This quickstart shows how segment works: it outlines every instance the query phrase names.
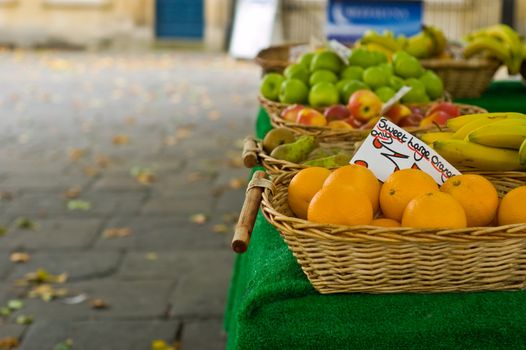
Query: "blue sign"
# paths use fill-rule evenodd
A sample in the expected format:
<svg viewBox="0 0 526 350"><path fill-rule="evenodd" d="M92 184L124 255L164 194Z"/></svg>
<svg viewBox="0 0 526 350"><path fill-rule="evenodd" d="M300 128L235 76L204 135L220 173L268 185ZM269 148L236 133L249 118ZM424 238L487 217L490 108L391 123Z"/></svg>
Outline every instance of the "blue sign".
<svg viewBox="0 0 526 350"><path fill-rule="evenodd" d="M371 29L380 33L385 30L391 30L395 35L402 34L408 36L418 33L421 29L422 19L422 0L394 1L383 1L371 0L367 1L351 0L329 0L327 8L327 16L326 33L327 39L334 39L344 43L350 43L360 38L366 30Z"/></svg>

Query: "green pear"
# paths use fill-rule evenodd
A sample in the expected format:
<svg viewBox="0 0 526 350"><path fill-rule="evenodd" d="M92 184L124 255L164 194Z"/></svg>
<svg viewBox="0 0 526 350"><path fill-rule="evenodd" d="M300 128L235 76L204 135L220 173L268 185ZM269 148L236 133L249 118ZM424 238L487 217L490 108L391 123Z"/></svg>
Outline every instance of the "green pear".
<svg viewBox="0 0 526 350"><path fill-rule="evenodd" d="M348 165L353 156L345 153L338 153L338 154L312 160L307 161L302 163L303 165L329 168L333 168Z"/></svg>
<svg viewBox="0 0 526 350"><path fill-rule="evenodd" d="M432 56L434 48L434 43L431 37L424 32L420 32L414 36L410 37L407 41L405 49L409 54L417 58L428 58Z"/></svg>
<svg viewBox="0 0 526 350"><path fill-rule="evenodd" d="M307 160L311 160L328 157L336 154L340 152L342 148L338 147L317 147L308 154Z"/></svg>
<svg viewBox="0 0 526 350"><path fill-rule="evenodd" d="M294 142L296 138L294 133L290 129L286 128L276 128L270 130L265 136L262 142L263 148L267 154L271 153L275 148L283 144L286 144Z"/></svg>
<svg viewBox="0 0 526 350"><path fill-rule="evenodd" d="M287 161L294 163L299 163L306 159L309 153L317 146L317 142L315 137L310 135L301 135L295 142L281 145L275 148L271 153L271 157Z"/></svg>

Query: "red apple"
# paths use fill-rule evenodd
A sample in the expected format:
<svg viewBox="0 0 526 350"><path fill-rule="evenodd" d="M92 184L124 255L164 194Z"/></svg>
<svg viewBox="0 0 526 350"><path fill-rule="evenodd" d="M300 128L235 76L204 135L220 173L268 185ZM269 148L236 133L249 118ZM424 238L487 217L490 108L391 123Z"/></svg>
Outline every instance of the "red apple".
<svg viewBox="0 0 526 350"><path fill-rule="evenodd" d="M329 122L328 122L327 126L331 128L331 129L350 130L354 129L350 124L343 120L333 120Z"/></svg>
<svg viewBox="0 0 526 350"><path fill-rule="evenodd" d="M311 108L303 108L298 114L297 116L296 123L304 125L315 126L325 126L327 123L327 121L323 114L322 114L316 110Z"/></svg>
<svg viewBox="0 0 526 350"><path fill-rule="evenodd" d="M345 106L340 104L338 105L334 105L329 107L325 109L324 114L328 122L332 121L341 120L347 119L349 117L350 113L349 109Z"/></svg>
<svg viewBox="0 0 526 350"><path fill-rule="evenodd" d="M400 120L412 114L412 112L410 108L402 104L396 103L398 104L393 105L385 114L385 116L389 118L393 123L398 124Z"/></svg>
<svg viewBox="0 0 526 350"><path fill-rule="evenodd" d="M413 114L401 119L398 124L401 127L409 127L418 126L421 120L422 120L422 116L417 114Z"/></svg>
<svg viewBox="0 0 526 350"><path fill-rule="evenodd" d="M352 115L357 119L365 122L377 116L382 108L382 102L378 96L369 90L358 90L353 93L349 99L348 107Z"/></svg>
<svg viewBox="0 0 526 350"><path fill-rule="evenodd" d="M447 114L451 117L456 117L460 115L460 111L458 107L454 104L449 102L435 102L437 103L433 103L433 104L427 112L426 115L427 116L439 111L445 112Z"/></svg>
<svg viewBox="0 0 526 350"><path fill-rule="evenodd" d="M356 129L361 127L364 123L363 122L358 120L354 117L351 114L345 121L349 124L354 128Z"/></svg>
<svg viewBox="0 0 526 350"><path fill-rule="evenodd" d="M428 115L420 121L419 126L424 127L428 127L437 124L442 126L446 124L447 120L451 118L451 116L445 112L443 111L437 111L433 113L429 115Z"/></svg>
<svg viewBox="0 0 526 350"><path fill-rule="evenodd" d="M285 120L292 122L296 122L297 116L299 112L303 109L304 109L304 106L296 104L289 106L282 111L280 116Z"/></svg>
<svg viewBox="0 0 526 350"><path fill-rule="evenodd" d="M360 129L364 130L368 130L373 128L379 120L382 117L378 116L371 119L366 123L361 126Z"/></svg>

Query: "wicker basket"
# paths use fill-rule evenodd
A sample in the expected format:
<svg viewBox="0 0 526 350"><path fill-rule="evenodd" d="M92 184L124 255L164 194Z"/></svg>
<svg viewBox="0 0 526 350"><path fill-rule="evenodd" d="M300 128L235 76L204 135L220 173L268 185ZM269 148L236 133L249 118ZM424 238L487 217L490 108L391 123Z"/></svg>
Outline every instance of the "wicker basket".
<svg viewBox="0 0 526 350"><path fill-rule="evenodd" d="M337 142L341 140L357 142L360 141L367 136L370 130L355 130L335 129L325 126L307 126L287 121L280 117L281 111L290 105L271 101L260 95L258 97L261 104L267 112L270 118L271 123L274 128L280 127L289 129L295 133L313 135L320 137L326 142ZM459 107L461 115L483 113L487 113L487 110L477 106L465 104L455 104ZM417 127L407 127L406 130L417 135L430 131L436 131L436 127L427 127L423 128ZM423 114L430 108L431 104L415 104L421 109Z"/></svg>
<svg viewBox="0 0 526 350"><path fill-rule="evenodd" d="M495 227L482 227L459 229L416 229L403 227L393 228L383 228L368 226L344 226L317 224L293 217L287 202L287 190L288 184L297 171L284 173L272 179L272 187L264 190L261 206L263 214L269 222L277 228L315 289L323 294L364 292L371 293L477 291L488 290L507 290L522 289L526 287L526 224L518 224ZM476 172L485 176L495 184L501 196L513 188L526 184L526 172Z"/></svg>
<svg viewBox="0 0 526 350"><path fill-rule="evenodd" d="M273 72L282 73L286 67L290 64L295 60L293 56L292 52L294 48L298 48L304 47L307 43L290 43L288 44L271 46L262 50L258 52L257 56L255 57L255 61L262 69L263 74Z"/></svg>
<svg viewBox="0 0 526 350"><path fill-rule="evenodd" d="M450 93L453 98L475 98L480 97L490 84L501 63L495 60L483 59L471 59L467 60L455 59L428 59L420 61L424 68L434 70L444 83L444 89Z"/></svg>
<svg viewBox="0 0 526 350"><path fill-rule="evenodd" d="M260 163L266 170L268 174L273 175L285 172L299 170L306 168L308 166L274 158L269 155L268 153L263 150L261 141L251 138L245 140L243 152L243 162L249 169ZM338 147L342 149L353 153L357 147L356 141L340 141L331 143L323 142L319 142L319 147L323 148L334 147ZM246 156L255 156L256 163L247 160Z"/></svg>

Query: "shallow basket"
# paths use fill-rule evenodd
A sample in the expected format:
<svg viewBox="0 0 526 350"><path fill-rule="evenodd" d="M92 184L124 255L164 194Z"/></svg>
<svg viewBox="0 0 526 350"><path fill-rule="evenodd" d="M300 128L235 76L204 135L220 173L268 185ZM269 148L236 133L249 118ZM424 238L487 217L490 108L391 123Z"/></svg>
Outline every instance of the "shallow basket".
<svg viewBox="0 0 526 350"><path fill-rule="evenodd" d="M357 142L363 140L368 134L370 130L357 130L333 129L326 126L307 126L287 121L280 117L282 111L290 105L271 101L260 95L258 97L261 104L268 114L270 119L271 125L275 128L286 128L297 134L315 135L323 139L327 142L336 142L341 140ZM477 106L466 104L454 104L459 107L460 115L483 113L487 113L487 110ZM417 135L430 131L436 131L436 127L405 127L406 130ZM427 103L423 104L412 104L411 106L417 106L421 109L423 114L431 107L432 103Z"/></svg>
<svg viewBox="0 0 526 350"><path fill-rule="evenodd" d="M278 159L271 156L263 150L262 142L251 137L245 139L243 150L243 162L248 168L252 168L258 164L262 165L266 170L268 174L273 175L279 174L285 172L300 170L309 167L306 165L300 164ZM354 153L357 148L357 143L352 141L342 141L329 143L323 141L319 143L319 147L338 147L346 151ZM252 157L252 160L248 160L247 157Z"/></svg>
<svg viewBox="0 0 526 350"><path fill-rule="evenodd" d="M366 226L343 226L314 223L293 217L287 202L287 187L296 170L273 177L271 187L265 189L261 205L262 213L271 224L277 228L314 288L322 294L363 292L374 293L417 292L417 293L522 289L526 287L526 223L494 227L476 227L461 229L416 229L403 227L385 228ZM518 186L526 184L526 172L471 172L483 175L494 183L501 195Z"/></svg>
<svg viewBox="0 0 526 350"><path fill-rule="evenodd" d="M433 70L442 80L444 84L444 89L450 93L453 98L475 98L480 97L490 84L501 63L494 60L478 58L479 59L430 59L420 60L424 68Z"/></svg>
<svg viewBox="0 0 526 350"><path fill-rule="evenodd" d="M259 51L254 60L262 69L262 73L264 74L272 72L282 73L289 64L294 61L294 56L292 52L297 48L305 47L306 43L288 43L290 44L277 45L268 47L263 49Z"/></svg>

